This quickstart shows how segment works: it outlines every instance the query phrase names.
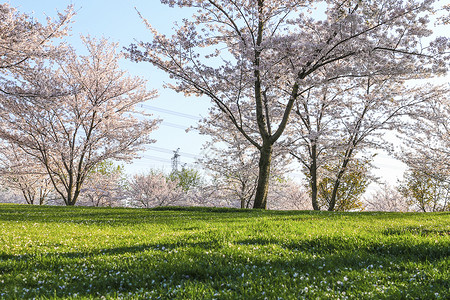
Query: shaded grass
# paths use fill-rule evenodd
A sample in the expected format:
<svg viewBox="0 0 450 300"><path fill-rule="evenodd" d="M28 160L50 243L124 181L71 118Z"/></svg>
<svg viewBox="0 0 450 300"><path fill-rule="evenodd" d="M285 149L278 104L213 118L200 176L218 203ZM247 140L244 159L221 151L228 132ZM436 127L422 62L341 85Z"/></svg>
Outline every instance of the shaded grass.
<svg viewBox="0 0 450 300"><path fill-rule="evenodd" d="M98 298L151 299L300 299L450 299L449 271L450 267L450 218L448 213L421 214L417 213L351 213L262 211L207 208L160 208L151 210L116 208L46 207L15 205L0 205L0 299L91 299Z"/></svg>

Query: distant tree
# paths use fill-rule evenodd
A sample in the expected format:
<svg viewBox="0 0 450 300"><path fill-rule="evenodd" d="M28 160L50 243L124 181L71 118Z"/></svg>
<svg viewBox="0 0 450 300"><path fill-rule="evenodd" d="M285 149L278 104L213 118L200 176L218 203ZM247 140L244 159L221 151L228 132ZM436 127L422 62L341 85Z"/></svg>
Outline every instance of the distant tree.
<svg viewBox="0 0 450 300"><path fill-rule="evenodd" d="M213 182L208 185L206 180L201 186L194 187L188 191L184 191L180 196L179 201L177 205L186 206L191 206L214 207L228 207L233 206L233 199L225 196L222 190Z"/></svg>
<svg viewBox="0 0 450 300"><path fill-rule="evenodd" d="M125 193L126 183L125 185L126 176L122 165L116 165L111 161L103 161L96 166L89 173L81 191L82 196L78 204L94 206L122 206L121 202L125 197Z"/></svg>
<svg viewBox="0 0 450 300"><path fill-rule="evenodd" d="M375 191L369 196L364 199L364 210L371 211L401 212L405 212L410 211L408 200L399 192L397 188L389 184L385 183L380 186L382 187Z"/></svg>
<svg viewBox="0 0 450 300"><path fill-rule="evenodd" d="M137 174L132 177L127 184L128 190L128 197L135 206L146 208L161 206L180 205L184 197L184 193L178 182L175 180L171 180L167 175L162 172L155 171L151 171L146 174Z"/></svg>
<svg viewBox="0 0 450 300"><path fill-rule="evenodd" d="M4 187L0 185L0 203L23 203L24 201L23 195L19 194L15 191L11 190L10 188Z"/></svg>
<svg viewBox="0 0 450 300"><path fill-rule="evenodd" d="M330 166L324 166L324 171L322 176L318 182L318 204L328 210L344 211L355 210L362 210L363 207L362 196L365 193L368 186L372 181L369 173L370 163L363 159L352 158L344 174L339 179L339 185L333 204L333 194L335 187L337 174L339 174L338 163ZM334 205L333 209L329 209L331 205Z"/></svg>
<svg viewBox="0 0 450 300"><path fill-rule="evenodd" d="M422 38L430 35L427 17L433 10L431 1L331 1L261 0L257 1L237 0L175 0L171 1L163 0L164 4L194 9L195 13L192 18L183 20L172 37L157 32L146 20L147 26L153 35L153 40L129 46L129 57L136 62L147 61L170 75L177 82L168 86L187 95L206 95L215 104L213 116L221 115L228 119L230 125L258 150L258 184L255 193L254 208L266 209L272 156L274 149L283 139L295 101L313 88L337 79L347 77L362 77L374 74L396 74L419 73L429 66L437 72L446 70L440 47L423 47ZM325 5L323 18L313 14L313 10L320 5Z"/></svg>
<svg viewBox="0 0 450 300"><path fill-rule="evenodd" d="M14 191L20 193L23 197L27 204L37 204L41 205L46 204L48 197L53 190L51 182L46 170L29 155L27 154L14 144L4 143L0 148L0 171L1 185Z"/></svg>
<svg viewBox="0 0 450 300"><path fill-rule="evenodd" d="M297 183L290 179L278 180L269 193L268 197L270 200L269 209L274 210L312 210L313 208L311 204L310 197L309 193L301 183Z"/></svg>
<svg viewBox="0 0 450 300"><path fill-rule="evenodd" d="M443 177L439 174L424 173L420 170L409 170L404 173L403 179L400 183L399 190L402 195L407 198L410 206L416 210L424 212L449 211L450 209L450 177Z"/></svg>
<svg viewBox="0 0 450 300"><path fill-rule="evenodd" d="M136 156L136 151L142 149L142 145L153 142L148 136L156 127L158 121L138 118L139 111L134 108L137 104L155 97L157 92L147 90L145 81L136 77L131 77L118 66L122 55L116 52L117 46L104 39L97 41L88 37L82 40L89 53L85 56L79 56L70 48L64 58L57 59L53 65L43 63L36 66L33 71L23 76L22 84L11 88L11 92L2 92L0 104L0 137L19 148L28 155L32 156L46 171L55 189L66 205L75 205L85 182L91 171L100 163L106 160L130 160Z"/></svg>
<svg viewBox="0 0 450 300"><path fill-rule="evenodd" d="M188 168L183 166L180 171L177 170L170 173L169 175L169 179L177 182L179 187L180 187L186 192L193 189L193 188L200 187L203 183L203 179L199 171L192 168Z"/></svg>

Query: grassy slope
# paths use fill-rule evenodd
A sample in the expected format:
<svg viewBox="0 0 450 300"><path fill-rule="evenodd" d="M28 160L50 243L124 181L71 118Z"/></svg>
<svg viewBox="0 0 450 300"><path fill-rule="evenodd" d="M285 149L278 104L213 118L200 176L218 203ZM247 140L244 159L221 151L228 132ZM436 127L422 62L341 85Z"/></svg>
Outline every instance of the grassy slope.
<svg viewBox="0 0 450 300"><path fill-rule="evenodd" d="M285 299L312 298L329 299L338 298L371 299L376 298L401 299L417 298L424 299L450 299L450 218L448 213L429 214L368 213L288 212L205 209L164 209L152 210L67 207L37 207L13 205L0 205L0 299L53 298L137 298L228 299Z"/></svg>

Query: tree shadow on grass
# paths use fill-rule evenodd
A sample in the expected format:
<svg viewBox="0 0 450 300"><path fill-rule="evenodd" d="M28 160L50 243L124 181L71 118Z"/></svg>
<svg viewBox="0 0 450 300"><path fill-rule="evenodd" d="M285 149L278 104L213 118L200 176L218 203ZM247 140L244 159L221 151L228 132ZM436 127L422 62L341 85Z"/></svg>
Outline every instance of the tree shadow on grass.
<svg viewBox="0 0 450 300"><path fill-rule="evenodd" d="M276 239L263 237L239 239L230 242L219 235L209 235L204 241L196 242L187 239L169 243L144 243L137 245L100 249L92 251L53 253L30 255L0 255L0 272L5 280L3 287L0 287L0 294L5 293L5 298L20 298L20 294L6 289L13 286L20 291L28 289L27 297L55 297L66 298L76 293L80 296L95 297L113 292L126 294L141 291L155 291L162 295L179 286L186 287L199 284L213 290L222 288L223 283L228 283L235 289L234 294L244 297L246 292L242 287L244 278L267 285L282 279L289 282L294 287L300 284L293 281L294 273L307 274L317 282L324 280L335 282L342 279L342 274L337 271L350 268L355 272L362 272L372 264L393 261L405 265L419 260L431 264L437 264L449 258L448 248L438 244L410 244L403 240L394 241L388 245L375 241L364 241L361 247L340 237L318 237L314 239L294 241L286 243ZM258 245L260 252L236 252L236 246L249 247ZM280 250L287 251L288 256L274 256L271 252L273 248L267 246L276 246L275 252ZM292 295L300 296L296 290L292 289ZM332 268L333 273L327 273L325 268ZM267 256L260 251L267 251ZM42 279L40 274L47 274Z"/></svg>
<svg viewBox="0 0 450 300"><path fill-rule="evenodd" d="M392 261L405 266L418 262L434 266L442 266L450 254L446 236L441 235L438 229L421 229L420 234L413 230L386 229L380 233L380 240L360 236L352 240L338 235L307 238L303 237L288 239L270 234L263 221L251 228L252 235L242 238L237 235L209 229L193 233L185 232L174 242L160 242L77 251L14 255L0 254L0 276L3 281L0 285L0 298L12 299L40 297L45 298L67 298L76 293L84 297L97 297L113 292L126 294L141 291L156 291L157 295L168 295L179 286L186 290L193 286L202 286L213 291L223 289L223 284L228 284L236 298L252 298L245 287L247 279L259 288L287 285L291 287L265 295L270 299L285 295L286 291L294 298L303 297L299 292L304 286L294 280L294 274L309 274L309 283L314 284L321 281L335 282L342 279L343 275L336 271L348 268L361 273L373 264ZM226 224L251 219L259 222L261 216L275 217L281 220L297 220L348 217L348 213L308 212L266 212L246 210L216 210L184 208L160 208L155 210L49 207L13 206L0 206L0 221L23 220L40 223L53 222L89 223L126 226L132 224L165 224L185 231L199 228L185 225L184 218L188 217L190 221L220 222ZM401 218L403 214L358 214L358 218ZM445 242L433 243L414 239L425 235ZM438 279L432 284L439 287L446 286ZM324 264L333 268L332 273L327 273ZM242 247L247 251L237 251L236 247ZM180 215L174 216L175 209L179 211ZM26 289L27 294L19 294ZM260 249L252 251L253 246Z"/></svg>

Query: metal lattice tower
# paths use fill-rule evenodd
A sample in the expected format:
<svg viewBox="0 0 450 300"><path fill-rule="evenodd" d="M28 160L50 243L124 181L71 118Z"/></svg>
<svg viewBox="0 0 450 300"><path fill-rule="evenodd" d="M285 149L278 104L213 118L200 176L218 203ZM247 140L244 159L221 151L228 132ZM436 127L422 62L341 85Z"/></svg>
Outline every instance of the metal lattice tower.
<svg viewBox="0 0 450 300"><path fill-rule="evenodd" d="M179 152L180 148L179 147L176 151L172 151L174 152L174 154L171 160L172 162L172 173L174 173L178 171L179 158L180 156Z"/></svg>

